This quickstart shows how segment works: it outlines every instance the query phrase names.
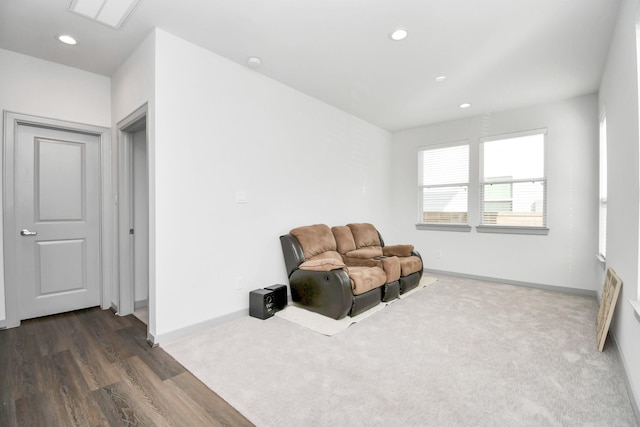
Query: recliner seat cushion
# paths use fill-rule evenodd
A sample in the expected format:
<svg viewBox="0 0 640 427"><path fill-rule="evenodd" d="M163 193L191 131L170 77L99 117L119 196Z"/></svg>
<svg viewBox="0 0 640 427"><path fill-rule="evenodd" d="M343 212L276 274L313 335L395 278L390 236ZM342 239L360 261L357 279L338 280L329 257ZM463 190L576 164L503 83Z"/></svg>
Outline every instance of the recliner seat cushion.
<svg viewBox="0 0 640 427"><path fill-rule="evenodd" d="M299 268L304 270L321 271L330 271L343 268L346 266L342 261L337 260L333 258L317 258L312 260L306 261L300 264Z"/></svg>
<svg viewBox="0 0 640 427"><path fill-rule="evenodd" d="M371 259L369 258L365 259L349 257L343 254L342 259L345 264L350 267L352 266L357 267L373 267L375 266L383 268L382 263L379 259Z"/></svg>
<svg viewBox="0 0 640 427"><path fill-rule="evenodd" d="M386 283L394 282L400 278L401 270L400 263L397 257L383 257L375 259L368 258L364 259L350 257L343 255L342 259L348 268L355 267L377 267L382 268L387 276Z"/></svg>
<svg viewBox="0 0 640 427"><path fill-rule="evenodd" d="M299 242L302 248L306 260L308 260L319 254L329 251L336 251L337 248L335 239L329 227L323 224L315 224L315 225L299 227L291 230L290 234L294 236Z"/></svg>
<svg viewBox="0 0 640 427"><path fill-rule="evenodd" d="M386 274L380 267L348 267L347 270L351 279L352 291L354 295L359 295L382 286L386 283Z"/></svg>
<svg viewBox="0 0 640 427"><path fill-rule="evenodd" d="M370 259L382 256L383 252L382 247L378 246L368 246L370 247L365 247L351 251L347 252L345 255L348 257L364 259Z"/></svg>
<svg viewBox="0 0 640 427"><path fill-rule="evenodd" d="M408 257L402 257L398 258L400 262L401 272L401 276L403 277L422 270L423 267L422 262L419 257L415 256Z"/></svg>

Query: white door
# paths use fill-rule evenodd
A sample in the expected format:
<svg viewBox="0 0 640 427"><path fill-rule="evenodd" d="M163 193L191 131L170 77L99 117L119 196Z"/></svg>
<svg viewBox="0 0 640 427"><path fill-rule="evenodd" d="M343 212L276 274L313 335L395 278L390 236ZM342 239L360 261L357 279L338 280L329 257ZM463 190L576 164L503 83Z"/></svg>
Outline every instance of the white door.
<svg viewBox="0 0 640 427"><path fill-rule="evenodd" d="M100 305L101 299L100 274L100 141L97 135L26 125L18 125L15 149L16 234L19 233L17 251L17 277L20 320Z"/></svg>

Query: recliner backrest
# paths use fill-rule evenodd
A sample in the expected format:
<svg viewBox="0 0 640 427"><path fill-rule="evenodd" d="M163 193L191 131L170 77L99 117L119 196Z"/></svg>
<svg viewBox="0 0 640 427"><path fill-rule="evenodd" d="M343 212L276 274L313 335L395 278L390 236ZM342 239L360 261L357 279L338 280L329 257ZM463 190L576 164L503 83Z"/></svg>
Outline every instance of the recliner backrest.
<svg viewBox="0 0 640 427"><path fill-rule="evenodd" d="M367 223L356 223L352 224L347 224L352 233L355 244L357 249L374 246L377 247L382 247L380 236L377 230L373 224Z"/></svg>
<svg viewBox="0 0 640 427"><path fill-rule="evenodd" d="M307 260L311 259L316 256L329 251L336 251L337 245L334 237L329 227L324 224L315 224L315 225L299 227L291 230L290 234L296 237L302 248L304 255Z"/></svg>
<svg viewBox="0 0 640 427"><path fill-rule="evenodd" d="M297 239L290 234L280 236L280 239L284 257L287 274L288 278L305 260L303 250Z"/></svg>
<svg viewBox="0 0 640 427"><path fill-rule="evenodd" d="M335 226L331 228L331 230L337 243L337 251L343 255L351 251L356 250L356 246L351 229L347 226Z"/></svg>

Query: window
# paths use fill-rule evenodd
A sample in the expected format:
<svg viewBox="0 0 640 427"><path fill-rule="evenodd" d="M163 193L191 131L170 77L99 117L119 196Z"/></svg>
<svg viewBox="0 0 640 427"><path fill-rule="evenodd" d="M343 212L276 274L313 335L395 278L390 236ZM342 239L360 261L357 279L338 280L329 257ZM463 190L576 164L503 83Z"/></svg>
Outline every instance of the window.
<svg viewBox="0 0 640 427"><path fill-rule="evenodd" d="M480 197L480 224L479 231L491 231L486 228L500 228L502 232L509 228L546 230L546 198L545 151L545 130L539 130L482 139L480 144L481 168Z"/></svg>
<svg viewBox="0 0 640 427"><path fill-rule="evenodd" d="M469 144L465 142L444 146L424 147L420 152L421 185L420 190L421 209L419 221L422 224L464 224L468 226L468 198L469 176Z"/></svg>
<svg viewBox="0 0 640 427"><path fill-rule="evenodd" d="M607 136L606 115L603 111L600 122L600 137L599 143L600 147L599 156L599 256L603 262L606 256L607 210Z"/></svg>

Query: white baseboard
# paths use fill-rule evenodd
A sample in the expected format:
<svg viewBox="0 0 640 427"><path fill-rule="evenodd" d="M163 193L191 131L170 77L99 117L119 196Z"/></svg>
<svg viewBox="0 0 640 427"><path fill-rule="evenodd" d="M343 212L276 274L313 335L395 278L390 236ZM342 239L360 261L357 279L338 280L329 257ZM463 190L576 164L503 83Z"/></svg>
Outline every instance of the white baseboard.
<svg viewBox="0 0 640 427"><path fill-rule="evenodd" d="M453 272L438 270L424 269L425 273L439 274L452 276L497 283L513 285L553 291L574 294L596 297L597 295L597 291L576 288L548 285L504 279L468 274Z"/></svg>
<svg viewBox="0 0 640 427"><path fill-rule="evenodd" d="M248 306L247 308L215 318L181 328L168 332L156 335L148 333L147 341L153 346L161 345L159 344L169 342L189 335L201 330L223 324L235 319L250 315Z"/></svg>
<svg viewBox="0 0 640 427"><path fill-rule="evenodd" d="M136 310L140 308L148 307L148 299L143 299L145 300L134 301L134 310Z"/></svg>

